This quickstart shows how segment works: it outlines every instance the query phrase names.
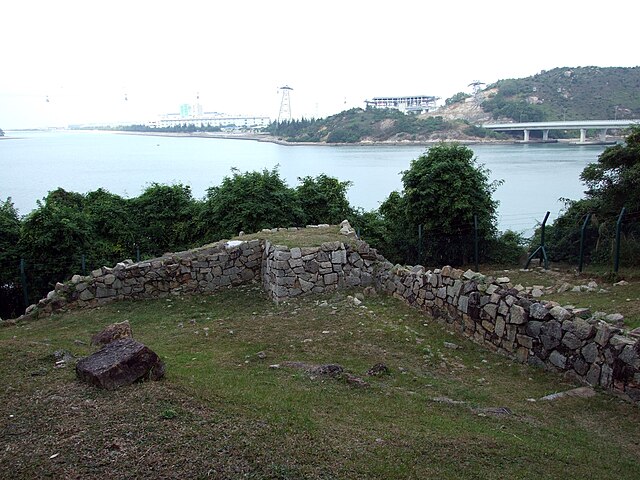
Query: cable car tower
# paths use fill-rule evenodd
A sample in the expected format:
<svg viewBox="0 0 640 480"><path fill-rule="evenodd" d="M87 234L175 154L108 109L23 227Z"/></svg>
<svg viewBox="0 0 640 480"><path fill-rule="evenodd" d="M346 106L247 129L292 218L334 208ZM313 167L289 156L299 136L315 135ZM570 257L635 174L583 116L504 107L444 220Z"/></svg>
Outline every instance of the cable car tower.
<svg viewBox="0 0 640 480"><path fill-rule="evenodd" d="M478 80L475 80L467 86L472 87L473 96L474 100L478 105L483 102L480 94L482 90L482 86L487 84Z"/></svg>
<svg viewBox="0 0 640 480"><path fill-rule="evenodd" d="M294 89L286 85L279 88L282 93L281 101L278 118L278 123L285 121L289 121L293 118L291 117L290 98L290 92Z"/></svg>

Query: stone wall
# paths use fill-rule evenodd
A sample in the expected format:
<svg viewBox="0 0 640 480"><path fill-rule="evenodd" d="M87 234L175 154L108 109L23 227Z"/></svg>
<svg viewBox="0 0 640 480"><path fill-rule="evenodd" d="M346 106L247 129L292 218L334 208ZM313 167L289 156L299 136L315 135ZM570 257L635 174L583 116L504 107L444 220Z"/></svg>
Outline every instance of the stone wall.
<svg viewBox="0 0 640 480"><path fill-rule="evenodd" d="M153 298L171 295L203 293L260 279L267 294L276 302L301 295L328 292L344 288L375 286L376 290L388 293L423 311L488 349L514 358L521 362L566 373L585 383L613 391L640 403L640 343L637 338L589 314L588 310L564 308L554 302L534 300L512 288L507 279L492 279L470 270L464 272L450 267L429 271L419 266L407 268L393 265L364 242L350 237L344 242L327 242L318 247L289 248L261 240L222 242L194 250L172 254L139 263L125 261L112 268L103 267L86 276L75 275L69 282L61 283L36 305L30 306L25 315L32 317L47 316L56 311L95 307L115 300Z"/></svg>
<svg viewBox="0 0 640 480"><path fill-rule="evenodd" d="M129 260L117 264L114 268L103 267L93 271L89 276L74 275L69 282L56 284L55 289L36 305L32 305L26 310L26 315L36 317L47 316L54 312L80 308L90 308L118 300L131 299L156 298L171 295L203 293L252 281L260 276L263 251L263 241L252 240L247 242L221 242L190 251L168 254L158 258L136 263Z"/></svg>
<svg viewBox="0 0 640 480"><path fill-rule="evenodd" d="M635 402L640 402L640 343L637 338L626 334L620 329L592 316L587 309L567 309L551 301L533 301L509 286L508 279L491 279L470 270L465 272L449 267L426 272L422 267L404 268L385 262L380 266L376 279L377 287L449 325L456 331L491 350L515 358L521 362L568 374L582 382L613 391Z"/></svg>
<svg viewBox="0 0 640 480"><path fill-rule="evenodd" d="M336 242L325 242L319 247L290 248L276 245L266 242L262 266L262 282L265 290L273 300L280 301L308 293L323 293L338 289L362 286L365 287L373 284L375 265L384 259L364 241L354 240L350 243Z"/></svg>

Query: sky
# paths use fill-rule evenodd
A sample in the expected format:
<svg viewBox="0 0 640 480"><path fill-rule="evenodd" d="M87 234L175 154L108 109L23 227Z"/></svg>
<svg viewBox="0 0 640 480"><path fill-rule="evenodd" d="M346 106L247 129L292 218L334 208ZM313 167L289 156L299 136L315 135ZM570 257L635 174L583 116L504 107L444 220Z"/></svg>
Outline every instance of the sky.
<svg viewBox="0 0 640 480"><path fill-rule="evenodd" d="M375 96L432 95L445 99L460 91L470 92L469 83L478 80L488 84L504 78L519 78L557 67L596 66L638 66L637 25L640 3L635 0L612 0L606 3L589 0L538 0L534 2L449 0L444 2L355 0L291 1L112 0L105 2L58 0L4 0L0 9L0 129L36 128L85 123L146 122L166 113L178 112L181 104L195 102L198 96L205 111L277 117L281 98L279 87L290 85L292 117L324 117L351 107L364 107L364 100Z"/></svg>

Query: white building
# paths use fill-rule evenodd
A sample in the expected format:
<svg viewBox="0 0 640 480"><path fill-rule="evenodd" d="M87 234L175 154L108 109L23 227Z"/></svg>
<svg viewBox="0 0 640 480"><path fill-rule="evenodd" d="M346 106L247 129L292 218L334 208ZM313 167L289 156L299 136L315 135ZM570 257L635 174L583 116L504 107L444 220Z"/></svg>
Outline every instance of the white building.
<svg viewBox="0 0 640 480"><path fill-rule="evenodd" d="M147 123L152 127L170 127L193 124L197 127L204 127L208 126L215 127L229 127L234 126L238 128L260 128L267 127L271 122L270 117L256 116L234 115L228 115L215 112L204 112L200 115L192 115L184 116L178 113L167 114L162 116L157 120Z"/></svg>
<svg viewBox="0 0 640 480"><path fill-rule="evenodd" d="M267 127L271 122L270 118L261 116L231 115L214 112L204 112L201 104L197 102L192 105L183 103L180 107L180 113L173 113L162 115L159 119L149 122L147 126L162 128L193 124L197 127L228 127L245 128L250 129Z"/></svg>
<svg viewBox="0 0 640 480"><path fill-rule="evenodd" d="M378 108L390 108L399 110L405 112L427 112L433 110L437 107L436 102L439 98L435 96L417 95L413 96L385 97L375 97L371 100L365 100L367 107Z"/></svg>

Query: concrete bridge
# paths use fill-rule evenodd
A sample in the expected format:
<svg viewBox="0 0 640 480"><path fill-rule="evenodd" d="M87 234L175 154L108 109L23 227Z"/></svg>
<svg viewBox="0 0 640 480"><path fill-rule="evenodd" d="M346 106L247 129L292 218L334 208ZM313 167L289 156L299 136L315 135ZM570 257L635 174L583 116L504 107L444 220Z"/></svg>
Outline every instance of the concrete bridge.
<svg viewBox="0 0 640 480"><path fill-rule="evenodd" d="M588 143L586 140L586 133L587 129L592 129L599 130L599 141L603 142L606 141L607 130L612 129L624 129L636 124L640 124L640 119L633 119L631 120L601 120L567 121L535 122L492 124L486 124L480 125L486 129L505 132L508 131L524 131L524 142L530 142L530 132L533 130L543 132L543 141L548 141L548 135L550 130L580 130L580 144Z"/></svg>

